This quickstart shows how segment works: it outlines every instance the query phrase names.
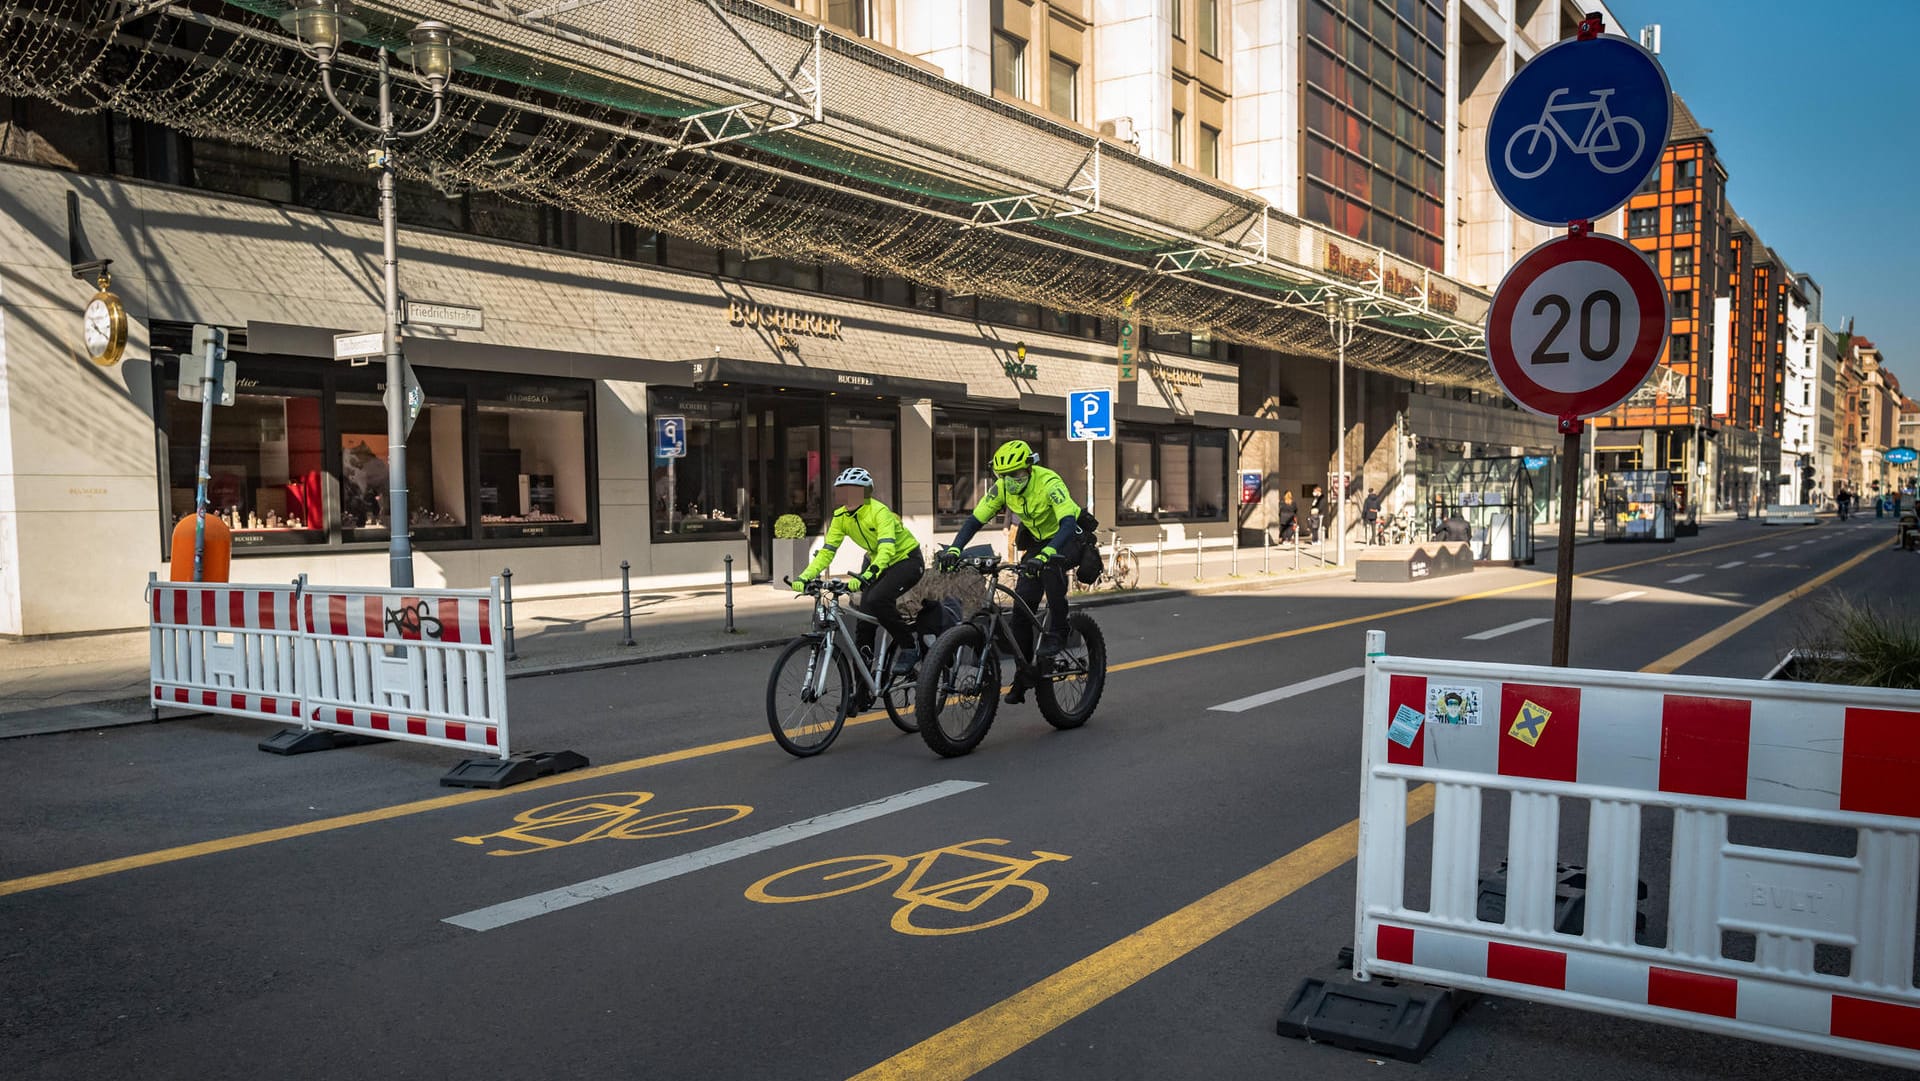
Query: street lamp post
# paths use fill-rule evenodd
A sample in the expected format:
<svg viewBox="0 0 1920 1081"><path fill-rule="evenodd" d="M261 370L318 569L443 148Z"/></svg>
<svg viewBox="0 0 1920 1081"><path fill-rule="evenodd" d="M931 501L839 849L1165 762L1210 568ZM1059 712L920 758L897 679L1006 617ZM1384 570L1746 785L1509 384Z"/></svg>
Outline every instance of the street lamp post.
<svg viewBox="0 0 1920 1081"><path fill-rule="evenodd" d="M1336 411L1337 446L1335 490L1332 494L1335 508L1336 562L1344 567L1346 554L1345 501L1347 494L1345 445L1347 436L1345 421L1345 352L1354 335L1358 320L1356 304L1330 294L1323 300L1323 311L1337 351Z"/></svg>
<svg viewBox="0 0 1920 1081"><path fill-rule="evenodd" d="M408 35L412 45L399 50L432 92L432 114L425 124L410 130L397 129L393 115L391 57L386 47L379 48L377 121L369 124L340 101L332 85L332 64L341 41L365 34L364 26L352 18L344 0L299 0L293 9L281 17L282 25L297 35L310 49L319 66L322 87L331 106L354 126L377 137L377 145L368 155L368 166L378 171L379 206L383 235L384 320L383 337L387 392L385 400L388 432L388 499L390 585L399 589L413 586L413 574L405 442L410 408L401 349L395 193L395 143L428 134L442 119L444 90L458 59L451 27L436 21L422 21Z"/></svg>

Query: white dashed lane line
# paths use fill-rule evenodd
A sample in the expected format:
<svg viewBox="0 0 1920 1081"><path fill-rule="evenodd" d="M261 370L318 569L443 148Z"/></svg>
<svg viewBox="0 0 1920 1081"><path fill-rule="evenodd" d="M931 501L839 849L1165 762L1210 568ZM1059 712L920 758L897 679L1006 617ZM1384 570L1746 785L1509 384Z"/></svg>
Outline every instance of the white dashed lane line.
<svg viewBox="0 0 1920 1081"><path fill-rule="evenodd" d="M1487 640L1536 626L1551 623L1551 619L1542 617L1524 620L1465 636L1466 640Z"/></svg>
<svg viewBox="0 0 1920 1081"><path fill-rule="evenodd" d="M1209 707L1210 711L1240 713L1281 700L1358 678L1364 674L1364 668L1356 666L1243 698Z"/></svg>
<svg viewBox="0 0 1920 1081"><path fill-rule="evenodd" d="M1700 573L1691 573L1671 579L1669 584L1684 584L1702 578L1704 575Z"/></svg>
<svg viewBox="0 0 1920 1081"><path fill-rule="evenodd" d="M1646 590L1633 590L1613 595L1596 601L1595 605L1610 605L1646 595Z"/></svg>

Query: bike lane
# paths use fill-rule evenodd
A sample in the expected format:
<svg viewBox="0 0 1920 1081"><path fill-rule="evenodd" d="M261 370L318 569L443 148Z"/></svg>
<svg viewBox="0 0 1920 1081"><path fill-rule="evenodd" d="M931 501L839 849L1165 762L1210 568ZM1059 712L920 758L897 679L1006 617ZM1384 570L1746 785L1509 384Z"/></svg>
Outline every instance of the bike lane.
<svg viewBox="0 0 1920 1081"><path fill-rule="evenodd" d="M1357 712L1357 686L1329 689L1289 706L1293 730L1261 722L1200 728L1196 691L1259 690L1246 676L1273 674L1247 650L1118 673L1094 725L1077 733L1051 733L1030 708L1006 711L975 757L942 763L883 723L850 730L826 757L793 762L770 745L476 803L0 900L27 943L20 970L50 974L40 992L8 1015L49 1076L96 1076L139 1060L187 1062L222 1031L246 1033L221 1059L264 1073L298 1060L300 1076L404 1076L461 1057L461 1040L489 1031L522 1035L492 1057L500 1076L539 1074L561 1044L570 1063L617 1072L636 1061L669 1061L668 1076L846 1076L926 1034L934 1007L946 1017L1096 949L1351 818L1355 750L1343 733ZM1010 843L976 850L1064 854L1023 874L1049 888L1048 900L1016 920L966 935L905 935L891 925L901 903L885 884L840 897L774 906L748 900L747 889L770 875L818 860L865 854L905 856L1001 837ZM962 779L986 785L488 932L443 923L450 916L682 855L897 794ZM752 806L753 812L694 834L599 839L512 856L486 854L527 841L497 834L533 806L632 791L659 793L634 814L703 806ZM1357 654L1358 627L1284 642L1291 662L1328 672ZM1255 597L1233 597L1230 619L1214 606L1197 643L1261 620ZM1452 610L1436 608L1392 629L1418 640L1448 625ZM37 1016L82 1002L90 1004L53 1025L34 1025ZM751 705L733 705L733 727L761 724ZM1154 629L1153 642L1176 645L1187 633ZM83 935L72 934L74 904L89 912ZM711 703L752 697L715 688ZM1174 622L1142 610L1142 623Z"/></svg>

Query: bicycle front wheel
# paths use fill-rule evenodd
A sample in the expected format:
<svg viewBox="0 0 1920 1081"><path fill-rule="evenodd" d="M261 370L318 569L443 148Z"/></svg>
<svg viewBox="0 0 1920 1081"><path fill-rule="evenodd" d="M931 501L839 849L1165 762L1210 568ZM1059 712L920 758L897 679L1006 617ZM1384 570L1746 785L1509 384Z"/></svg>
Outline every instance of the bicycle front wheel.
<svg viewBox="0 0 1920 1081"><path fill-rule="evenodd" d="M1053 657L1053 669L1035 688L1037 705L1045 720L1056 729L1078 728L1090 718L1103 692L1106 672L1106 650L1103 633L1091 616L1075 610L1069 614L1069 633L1061 651Z"/></svg>
<svg viewBox="0 0 1920 1081"><path fill-rule="evenodd" d="M1116 548L1110 573L1117 589L1132 589L1136 586L1138 567L1133 551L1129 548Z"/></svg>
<svg viewBox="0 0 1920 1081"><path fill-rule="evenodd" d="M915 708L920 734L930 749L944 758L968 754L984 737L997 711L1000 682L998 657L979 625L968 623L948 629L933 644L922 667L916 691Z"/></svg>
<svg viewBox="0 0 1920 1081"><path fill-rule="evenodd" d="M850 702L852 682L845 656L835 652L825 672L820 671L827 653L824 639L805 635L790 642L776 660L770 676L767 694L768 723L775 739L784 750L798 757L817 755L828 748L843 728Z"/></svg>
<svg viewBox="0 0 1920 1081"><path fill-rule="evenodd" d="M886 684L882 698L888 718L901 732L912 733L918 730L917 716L913 712L917 682L904 676L890 676Z"/></svg>

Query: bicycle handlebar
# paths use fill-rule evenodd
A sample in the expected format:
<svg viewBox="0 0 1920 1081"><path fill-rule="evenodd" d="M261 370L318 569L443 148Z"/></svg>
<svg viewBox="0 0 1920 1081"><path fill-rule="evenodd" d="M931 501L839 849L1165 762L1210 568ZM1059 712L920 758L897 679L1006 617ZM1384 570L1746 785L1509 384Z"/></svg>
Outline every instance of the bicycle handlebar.
<svg viewBox="0 0 1920 1081"><path fill-rule="evenodd" d="M810 580L806 583L801 595L810 596L818 596L823 588L832 594L847 595L853 593L853 588L846 584L844 580L823 577ZM783 582L790 588L794 583L791 576L783 576Z"/></svg>

